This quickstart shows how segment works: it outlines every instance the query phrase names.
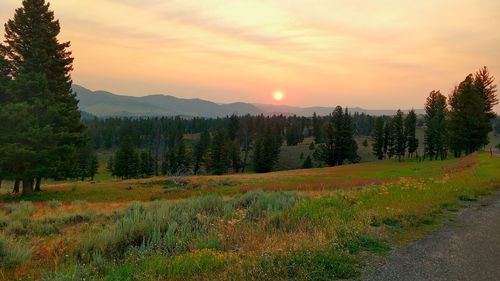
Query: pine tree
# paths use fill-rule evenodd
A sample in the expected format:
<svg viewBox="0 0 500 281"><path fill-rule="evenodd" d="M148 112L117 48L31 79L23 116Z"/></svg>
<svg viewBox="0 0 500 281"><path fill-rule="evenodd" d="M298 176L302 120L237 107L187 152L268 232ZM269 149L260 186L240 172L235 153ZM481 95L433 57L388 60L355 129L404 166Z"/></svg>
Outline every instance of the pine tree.
<svg viewBox="0 0 500 281"><path fill-rule="evenodd" d="M241 133L240 140L242 147L243 152L242 167L242 172L245 172L250 151L252 148L252 144L254 137L254 129L253 118L248 115L243 118L241 126Z"/></svg>
<svg viewBox="0 0 500 281"><path fill-rule="evenodd" d="M177 140L175 146L167 151L166 158L164 163L163 172L165 175L174 174L186 174L189 172L191 164L191 154L188 150L186 146L183 138Z"/></svg>
<svg viewBox="0 0 500 281"><path fill-rule="evenodd" d="M408 148L408 152L410 157L412 157L417 150L419 144L416 135L417 116L414 110L412 109L408 114L404 122L404 133L405 135Z"/></svg>
<svg viewBox="0 0 500 281"><path fill-rule="evenodd" d="M318 145L314 155L315 158L326 163L327 165L332 166L336 166L335 149L335 130L333 125L330 121L326 126L324 132L324 143Z"/></svg>
<svg viewBox="0 0 500 281"><path fill-rule="evenodd" d="M446 127L447 105L445 96L438 91L432 91L427 98L425 106L426 115L425 116L425 124L426 128L425 133L425 155L429 157L432 160L440 157L442 161L446 156Z"/></svg>
<svg viewBox="0 0 500 281"><path fill-rule="evenodd" d="M195 175L198 174L202 164L207 162L206 161L206 156L207 156L210 144L211 141L209 132L205 130L206 131L201 132L200 139L195 146L194 151L194 166L193 171Z"/></svg>
<svg viewBox="0 0 500 281"><path fill-rule="evenodd" d="M108 172L112 175L114 175L114 160L113 156L110 156L108 160L107 166L106 168Z"/></svg>
<svg viewBox="0 0 500 281"><path fill-rule="evenodd" d="M341 106L337 106L333 112L331 121L327 125L324 134L324 139L325 143L318 146L316 153L316 157L331 166L342 165L347 160L353 163L359 162L359 157L357 154L358 145L354 138L354 131L352 119L347 109L343 110Z"/></svg>
<svg viewBox="0 0 500 281"><path fill-rule="evenodd" d="M499 103L498 97L496 95L497 90L497 86L494 82L495 78L489 73L488 69L485 65L484 67L476 72L474 76L474 84L484 102L484 111L488 118L492 119L496 117L496 114L493 107Z"/></svg>
<svg viewBox="0 0 500 281"><path fill-rule="evenodd" d="M307 156L307 157L304 162L302 166L303 169L308 169L313 168L313 164L312 161L311 156Z"/></svg>
<svg viewBox="0 0 500 281"><path fill-rule="evenodd" d="M290 121L290 123L287 128L286 133L286 141L288 146L295 146L302 142L304 139L302 128L298 122L296 121Z"/></svg>
<svg viewBox="0 0 500 281"><path fill-rule="evenodd" d="M311 142L308 148L310 148L308 149L312 151L315 150L315 143L313 142Z"/></svg>
<svg viewBox="0 0 500 281"><path fill-rule="evenodd" d="M407 141L404 131L404 129L403 112L399 109L394 117L393 116L392 123L392 130L394 142L394 150L395 154L398 158L400 162L403 156L404 157L406 151L406 147Z"/></svg>
<svg viewBox="0 0 500 281"><path fill-rule="evenodd" d="M384 128L384 141L383 148L384 154L387 158L391 158L394 154L394 141L392 131L392 119L385 123Z"/></svg>
<svg viewBox="0 0 500 281"><path fill-rule="evenodd" d="M90 162L89 172L89 176L93 182L94 179L95 181L95 176L98 174L99 164L97 156L95 153L93 153Z"/></svg>
<svg viewBox="0 0 500 281"><path fill-rule="evenodd" d="M228 134L229 138L231 141L235 141L238 136L238 133L240 129L240 125L238 116L233 114L234 115L231 115L229 119L228 130Z"/></svg>
<svg viewBox="0 0 500 281"><path fill-rule="evenodd" d="M317 116L316 112L313 113L312 121L313 131L314 141L317 145L318 144L323 142L322 129L321 119Z"/></svg>
<svg viewBox="0 0 500 281"><path fill-rule="evenodd" d="M242 164L241 163L241 157L240 144L235 141L234 141L230 143L229 150L230 157L231 163L232 168L234 173L238 173L240 170Z"/></svg>
<svg viewBox="0 0 500 281"><path fill-rule="evenodd" d="M120 177L124 179L128 179L137 177L139 173L139 158L136 147L130 138L126 138L122 143L119 149L115 154L114 158L113 171L113 175Z"/></svg>
<svg viewBox="0 0 500 281"><path fill-rule="evenodd" d="M78 166L79 171L78 172L80 180L83 181L88 177L91 177L91 171L93 167L92 167L95 156L92 145L89 143L82 149L79 161L79 168Z"/></svg>
<svg viewBox="0 0 500 281"><path fill-rule="evenodd" d="M376 117L374 131L372 135L372 146L373 154L378 158L376 159L382 160L384 157L384 122L383 117L378 117L377 119Z"/></svg>
<svg viewBox="0 0 500 281"><path fill-rule="evenodd" d="M341 146L340 148L342 152L341 157L338 161L338 165L342 165L346 160L352 163L358 163L360 159L359 155L357 153L358 145L354 137L354 127L352 118L347 108L346 107L343 118L341 138L342 140Z"/></svg>
<svg viewBox="0 0 500 281"><path fill-rule="evenodd" d="M227 173L231 163L230 154L229 156L230 143L228 134L226 129L219 129L215 134L212 143L210 155L210 167L213 173L217 175L221 175Z"/></svg>
<svg viewBox="0 0 500 281"><path fill-rule="evenodd" d="M274 166L277 162L279 158L281 145L282 142L278 133L274 130L269 127L267 127L257 138L255 145L254 154L253 158L255 171L258 173L267 173L272 171Z"/></svg>
<svg viewBox="0 0 500 281"><path fill-rule="evenodd" d="M364 148L368 147L369 144L367 139L364 139L362 143L363 147L366 147Z"/></svg>
<svg viewBox="0 0 500 281"><path fill-rule="evenodd" d="M488 114L484 98L478 89L474 84L474 76L471 74L455 88L453 93L449 98L450 111L449 116L449 135L450 147L454 152L455 156L460 156L461 152L468 154L477 150L488 143L488 134L492 129Z"/></svg>
<svg viewBox="0 0 500 281"><path fill-rule="evenodd" d="M78 160L80 156L80 148L85 146L88 139L84 133L85 128L81 123L77 100L71 89L71 75L73 58L68 50L70 42L60 43L57 38L60 32L59 22L54 19L54 15L44 0L24 0L21 8L17 9L13 19L8 21L5 27L5 43L4 52L8 62L9 75L14 79L7 88L7 95L11 104L18 104L28 116L34 116L27 128L17 134L10 134L11 139L1 144L14 149L9 152L1 151L10 154L14 153L21 146L15 144L23 144L22 150L34 154L22 165L23 169L18 169L10 176L23 180L23 194L31 194L36 178L38 187L43 177L59 178L78 177ZM15 162L11 162L7 165L16 166Z"/></svg>
<svg viewBox="0 0 500 281"><path fill-rule="evenodd" d="M10 72L10 65L6 58L6 53L5 48L4 46L0 44L0 106L5 103L8 102L7 94L7 90L8 84L11 80L9 76Z"/></svg>
<svg viewBox="0 0 500 281"><path fill-rule="evenodd" d="M140 154L140 166L139 173L142 178L147 178L153 176L154 172L154 160L151 154L152 153L150 153L146 151L142 151Z"/></svg>

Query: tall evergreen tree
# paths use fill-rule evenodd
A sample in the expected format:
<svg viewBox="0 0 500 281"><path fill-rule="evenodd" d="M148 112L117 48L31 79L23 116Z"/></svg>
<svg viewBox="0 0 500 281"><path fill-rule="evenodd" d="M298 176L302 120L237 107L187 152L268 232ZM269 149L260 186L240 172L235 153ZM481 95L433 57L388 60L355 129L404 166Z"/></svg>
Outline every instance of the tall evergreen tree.
<svg viewBox="0 0 500 281"><path fill-rule="evenodd" d="M342 124L341 138L342 140L341 145L339 149L342 151L341 156L338 160L338 165L343 165L346 160L352 163L357 163L361 159L357 153L358 145L354 137L354 129L353 120L346 107L344 114Z"/></svg>
<svg viewBox="0 0 500 281"><path fill-rule="evenodd" d="M446 97L439 92L441 91L432 91L427 98L425 108L426 113L425 116L425 155L429 157L430 160L440 157L442 161L446 156L446 124L447 108Z"/></svg>
<svg viewBox="0 0 500 281"><path fill-rule="evenodd" d="M240 146L238 142L236 141L234 141L230 143L229 148L229 152L231 163L232 169L234 173L238 173L239 172L242 165L241 160L241 155Z"/></svg>
<svg viewBox="0 0 500 281"><path fill-rule="evenodd" d="M404 157L406 151L406 147L407 141L404 131L404 127L403 112L399 109L394 117L393 116L392 123L392 131L394 142L394 150L395 154L398 158L400 162L403 156Z"/></svg>
<svg viewBox="0 0 500 281"><path fill-rule="evenodd" d="M408 148L408 153L411 158L416 152L418 148L419 143L417 138L416 136L417 116L414 110L412 109L408 114L405 119L404 124L404 133L405 135Z"/></svg>
<svg viewBox="0 0 500 281"><path fill-rule="evenodd" d="M7 164L18 167L10 170L17 170L10 176L23 180L23 194L30 194L36 178L38 187L42 177L61 178L78 176L79 151L88 140L84 132L85 128L81 123L77 100L71 89L71 75L73 58L68 50L69 42L61 43L57 40L60 30L59 22L54 19L54 15L44 0L24 0L21 8L17 9L13 19L8 21L5 27L5 46L4 50L8 63L9 74L15 82L7 88L7 96L12 110L18 104L29 117L30 123L23 131L16 134L10 134L11 138L1 143L12 149L22 142L24 151L30 151L34 153L23 165L23 170L15 161ZM14 151L0 151L0 153L13 154Z"/></svg>
<svg viewBox="0 0 500 281"><path fill-rule="evenodd" d="M316 112L314 112L312 118L312 123L313 131L314 141L316 144L321 143L323 142L322 131L322 126L320 117L317 116Z"/></svg>
<svg viewBox="0 0 500 281"><path fill-rule="evenodd" d="M16 77L22 73L37 73L45 76L48 82L48 89L50 94L56 96L63 100L61 102L70 108L77 104L75 97L71 89L72 80L70 74L73 69L72 65L73 61L72 54L68 49L70 46L70 42L65 42L61 43L57 38L60 32L60 24L58 20L55 20L53 11L50 10L50 4L45 2L45 0L23 0L22 7L17 9L13 19L9 20L5 25L5 38L7 57L11 64L12 76Z"/></svg>
<svg viewBox="0 0 500 281"><path fill-rule="evenodd" d="M147 178L153 176L155 171L153 170L155 169L154 160L150 152L144 151L143 150L140 154L140 161L139 175L143 178Z"/></svg>
<svg viewBox="0 0 500 281"><path fill-rule="evenodd" d="M478 91L484 103L484 111L488 118L492 119L496 117L496 114L494 110L494 106L498 104L499 102L498 98L496 94L497 90L497 86L494 82L495 78L490 74L488 69L485 65L484 67L477 71L474 75L474 85Z"/></svg>
<svg viewBox="0 0 500 281"><path fill-rule="evenodd" d="M392 119L385 123L384 128L384 143L383 147L384 155L388 158L392 158L394 154L394 140L392 126Z"/></svg>
<svg viewBox="0 0 500 281"><path fill-rule="evenodd" d="M319 145L316 154L317 158L323 161L330 166L341 165L347 160L353 163L360 161L357 152L358 147L354 137L354 131L352 119L347 109L345 111L338 105L333 112L331 122L328 124L324 133L325 144Z"/></svg>
<svg viewBox="0 0 500 281"><path fill-rule="evenodd" d="M269 127L267 127L257 138L255 145L254 153L253 158L255 171L258 173L266 173L272 171L274 166L279 159L281 145L282 141L278 133L274 130Z"/></svg>
<svg viewBox="0 0 500 281"><path fill-rule="evenodd" d="M234 115L231 115L229 119L228 130L228 134L229 138L231 141L235 141L238 136L238 133L240 129L240 124L239 119L237 115L233 114Z"/></svg>
<svg viewBox="0 0 500 281"><path fill-rule="evenodd" d="M130 138L126 138L122 143L119 149L115 154L114 159L113 171L113 175L124 179L128 179L137 177L139 173L139 167L140 161L136 146L135 145Z"/></svg>
<svg viewBox="0 0 500 281"><path fill-rule="evenodd" d="M449 98L450 111L449 116L449 137L450 147L456 156L460 156L461 152L468 154L477 150L488 143L488 134L492 129L487 111L487 107L484 99L477 87L474 84L474 76L471 74L466 77L464 81L459 84Z"/></svg>
<svg viewBox="0 0 500 281"><path fill-rule="evenodd" d="M221 175L227 173L231 164L230 153L230 142L228 134L226 129L218 129L213 138L210 154L210 167L213 173L217 175Z"/></svg>
<svg viewBox="0 0 500 281"><path fill-rule="evenodd" d="M314 154L315 158L326 163L327 165L332 166L336 166L335 149L335 129L333 123L329 122L326 126L324 132L324 143L318 145Z"/></svg>
<svg viewBox="0 0 500 281"><path fill-rule="evenodd" d="M313 165L311 156L307 156L307 157L304 161L303 166L302 164L302 169L308 169L313 168Z"/></svg>
<svg viewBox="0 0 500 281"><path fill-rule="evenodd" d="M98 173L99 168L99 164L97 156L95 153L93 153L90 162L89 172L89 176L93 182L94 179L95 181L95 177Z"/></svg>
<svg viewBox="0 0 500 281"><path fill-rule="evenodd" d="M192 154L187 148L185 142L183 138L177 140L176 145L167 152L163 170L164 174L168 175L171 174L185 174L189 173L191 165L191 158Z"/></svg>
<svg viewBox="0 0 500 281"><path fill-rule="evenodd" d="M80 180L83 181L87 178L91 178L93 180L95 175L97 174L98 167L98 163L97 156L93 150L92 146L89 141L89 143L82 150L80 156L78 171ZM40 187L38 185L37 189ZM37 183L38 184L38 180Z"/></svg>
<svg viewBox="0 0 500 281"><path fill-rule="evenodd" d="M0 106L5 103L8 102L7 95L7 90L8 84L11 80L9 75L10 73L10 65L6 58L6 52L5 48L1 43L0 46Z"/></svg>
<svg viewBox="0 0 500 281"><path fill-rule="evenodd" d="M199 171L201 167L205 162L206 164L206 156L207 156L210 144L211 141L209 132L206 130L200 134L200 139L196 144L194 150L194 164L193 171L195 175L198 174Z"/></svg>
<svg viewBox="0 0 500 281"><path fill-rule="evenodd" d="M242 122L241 127L241 135L240 139L243 152L242 167L242 172L246 172L245 171L247 164L249 153L252 148L252 144L254 137L254 129L253 118L249 116L245 116Z"/></svg>
<svg viewBox="0 0 500 281"><path fill-rule="evenodd" d="M290 122L287 127L286 132L286 141L288 146L295 146L302 142L304 139L302 128L299 122L297 121L290 121Z"/></svg>
<svg viewBox="0 0 500 281"><path fill-rule="evenodd" d="M372 140L373 154L378 158L376 159L382 160L384 157L384 122L383 117L377 117L375 121L375 125L373 134L372 135Z"/></svg>

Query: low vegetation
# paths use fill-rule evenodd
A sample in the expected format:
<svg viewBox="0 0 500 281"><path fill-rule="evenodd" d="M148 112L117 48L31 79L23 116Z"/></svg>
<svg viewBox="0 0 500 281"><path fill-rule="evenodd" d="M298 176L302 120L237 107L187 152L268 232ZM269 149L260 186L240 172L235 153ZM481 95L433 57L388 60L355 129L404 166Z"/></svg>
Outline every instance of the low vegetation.
<svg viewBox="0 0 500 281"><path fill-rule="evenodd" d="M449 216L469 201L488 194L500 186L500 160L484 153L453 160L428 162L408 161L399 164L394 160L329 168L270 173L264 176L248 175L209 177L205 176L112 182L69 184L66 190L59 185L47 186L47 191L27 198L34 201L17 201L19 197L4 194L2 198L12 202L2 204L0 214L0 234L1 278L6 280L31 278L49 280L155 280L159 278L171 280L324 280L356 278L361 275L365 266L375 257L387 253L393 244L405 243L420 238L426 233L435 229ZM164 192L177 186L184 187L173 192Z"/></svg>

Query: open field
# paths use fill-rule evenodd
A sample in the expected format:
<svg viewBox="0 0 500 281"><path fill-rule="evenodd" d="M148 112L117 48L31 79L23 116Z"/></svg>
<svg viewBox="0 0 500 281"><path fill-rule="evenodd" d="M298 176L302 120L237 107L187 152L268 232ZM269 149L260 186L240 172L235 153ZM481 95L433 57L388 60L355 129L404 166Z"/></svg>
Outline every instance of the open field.
<svg viewBox="0 0 500 281"><path fill-rule="evenodd" d="M66 280L164 280L325 280L358 278L374 258L382 256L390 250L391 245L405 243L421 238L428 232L436 229L467 201L489 194L500 185L500 159L481 153L462 158L443 161L386 161L319 169L284 171L262 175L252 174L115 181L105 178L92 182L59 183L43 186L44 192L23 199L6 193L4 187L0 199L0 279L7 280L25 279Z"/></svg>

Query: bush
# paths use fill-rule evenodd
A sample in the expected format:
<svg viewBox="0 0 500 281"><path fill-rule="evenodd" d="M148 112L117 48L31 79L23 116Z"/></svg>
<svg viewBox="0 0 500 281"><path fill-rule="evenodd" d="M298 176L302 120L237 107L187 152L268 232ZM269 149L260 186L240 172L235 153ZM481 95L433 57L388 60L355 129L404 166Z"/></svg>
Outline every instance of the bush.
<svg viewBox="0 0 500 281"><path fill-rule="evenodd" d="M108 258L122 258L127 251L135 247L143 251L160 251L165 254L172 255L189 250L191 242L206 235L206 227L213 222L214 218L223 214L224 210L224 202L221 196L217 195L208 196L175 202L166 201L157 203L147 207L139 203L135 203L125 210L124 216L116 222L114 226L104 229L98 234L93 233L81 241L78 248L78 253L80 257L88 260L92 254L99 253Z"/></svg>
<svg viewBox="0 0 500 281"><path fill-rule="evenodd" d="M6 229L7 231L13 235L17 236L27 234L29 229L29 221L26 221L14 220L7 224Z"/></svg>
<svg viewBox="0 0 500 281"><path fill-rule="evenodd" d="M4 235L0 234L0 268L7 267L13 267L23 262L31 257L32 251L33 249L26 246L20 243L11 240L5 237Z"/></svg>
<svg viewBox="0 0 500 281"><path fill-rule="evenodd" d="M276 192L266 192L258 190L256 191L250 191L233 199L233 204L235 208L247 208L246 219L254 221L265 215L271 215L280 211L288 210L299 201L299 196L294 192L284 192L280 191Z"/></svg>
<svg viewBox="0 0 500 281"><path fill-rule="evenodd" d="M357 259L333 247L327 247L323 249L302 249L295 251L269 256L263 256L257 259L257 261L249 266L244 274L244 280L316 280L320 281L324 280L347 279L358 277L360 273L361 262Z"/></svg>
<svg viewBox="0 0 500 281"><path fill-rule="evenodd" d="M62 207L62 203L60 201L56 200L51 200L48 202L48 206L53 209L56 209Z"/></svg>
<svg viewBox="0 0 500 281"><path fill-rule="evenodd" d="M27 201L22 201L19 203L14 203L6 204L4 208L7 214L10 214L11 216L20 217L30 217L36 210L36 208L31 202Z"/></svg>
<svg viewBox="0 0 500 281"><path fill-rule="evenodd" d="M88 203L87 201L83 200L75 200L70 203L73 205L78 206L78 205L82 206L86 206Z"/></svg>

